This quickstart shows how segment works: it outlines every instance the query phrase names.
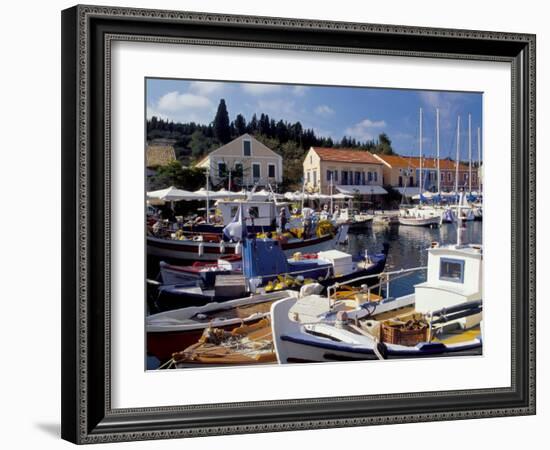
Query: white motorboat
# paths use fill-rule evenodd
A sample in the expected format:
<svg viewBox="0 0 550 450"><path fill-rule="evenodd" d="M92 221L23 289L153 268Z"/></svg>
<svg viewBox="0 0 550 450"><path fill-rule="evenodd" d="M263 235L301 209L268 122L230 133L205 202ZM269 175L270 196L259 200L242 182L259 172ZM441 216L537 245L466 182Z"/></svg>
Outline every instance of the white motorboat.
<svg viewBox="0 0 550 450"><path fill-rule="evenodd" d="M399 221L400 225L437 227L441 224L443 210L436 210L435 208L418 206L416 207L406 209L402 208L399 215Z"/></svg>
<svg viewBox="0 0 550 450"><path fill-rule="evenodd" d="M339 361L481 354L482 342L480 335L480 326L482 319L483 273L482 245L463 245L459 238L457 244L444 246L433 245L429 250L426 282L416 284L414 293L393 299L386 290L386 298L357 305L353 308L331 299L314 295L278 301L271 306L272 333L279 363ZM405 273L405 270L386 274L389 278ZM416 268L408 271L422 270L426 268Z"/></svg>

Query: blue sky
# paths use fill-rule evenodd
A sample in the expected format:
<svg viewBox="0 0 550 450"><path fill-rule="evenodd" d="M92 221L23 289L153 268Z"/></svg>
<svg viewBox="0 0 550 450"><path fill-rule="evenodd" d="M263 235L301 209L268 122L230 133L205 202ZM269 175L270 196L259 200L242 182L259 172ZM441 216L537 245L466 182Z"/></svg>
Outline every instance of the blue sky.
<svg viewBox="0 0 550 450"><path fill-rule="evenodd" d="M423 109L423 149L426 156L435 155L435 124L436 108L440 108L440 148L442 157L454 157L456 150L456 128L457 116L461 115L461 159L468 159L468 114L471 114L472 128L472 157L477 159L477 127L482 127L482 94L461 92L345 87L338 87L182 80L147 79L147 117L157 116L177 122L194 122L206 124L213 120L220 98L225 99L231 121L240 113L249 121L255 112L258 116L264 112L277 121L281 119L293 123L299 120L304 128L313 128L317 135L339 140L345 135L363 141L375 138L383 131L389 136L396 152L406 155L417 155L419 146L419 108Z"/></svg>

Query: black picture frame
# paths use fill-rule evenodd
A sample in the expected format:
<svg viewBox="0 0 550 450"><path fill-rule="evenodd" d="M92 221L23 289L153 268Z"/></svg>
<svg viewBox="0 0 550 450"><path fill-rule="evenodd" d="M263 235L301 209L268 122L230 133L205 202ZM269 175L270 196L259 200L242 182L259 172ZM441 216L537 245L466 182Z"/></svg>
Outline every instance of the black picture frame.
<svg viewBox="0 0 550 450"><path fill-rule="evenodd" d="M77 443L88 443L367 425L535 414L535 35L528 34L429 28L262 17L241 16L78 5L62 12L62 438ZM503 388L384 395L285 400L231 404L161 407L117 410L111 408L110 393L110 176L110 43L117 39L175 43L185 41L199 44L408 56L510 62L512 70L512 173L512 316L512 386Z"/></svg>

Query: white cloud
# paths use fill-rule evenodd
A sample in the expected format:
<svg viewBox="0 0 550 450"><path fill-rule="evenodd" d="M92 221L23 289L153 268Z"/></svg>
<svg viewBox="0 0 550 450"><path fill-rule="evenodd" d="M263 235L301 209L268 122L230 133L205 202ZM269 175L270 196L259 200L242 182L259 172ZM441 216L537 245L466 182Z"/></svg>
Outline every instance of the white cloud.
<svg viewBox="0 0 550 450"><path fill-rule="evenodd" d="M304 96L309 89L309 87L308 86L296 85L298 86L294 86L292 90L292 93L297 96Z"/></svg>
<svg viewBox="0 0 550 450"><path fill-rule="evenodd" d="M187 93L182 94L177 91L174 91L161 96L157 104L157 108L161 111L177 111L183 108L198 109L207 109L212 107L212 102L207 97L199 95Z"/></svg>
<svg viewBox="0 0 550 450"><path fill-rule="evenodd" d="M422 91L419 95L422 106L426 107L424 114L431 114L435 116L435 111L438 107L440 115L440 128L447 131L455 129L457 117L459 113L460 107L464 104L464 100L468 97L464 93L456 92Z"/></svg>
<svg viewBox="0 0 550 450"><path fill-rule="evenodd" d="M419 93L421 99L424 104L433 108L439 108L443 102L443 94L439 92L433 91L423 91Z"/></svg>
<svg viewBox="0 0 550 450"><path fill-rule="evenodd" d="M275 120L286 120L291 122L300 120L300 115L297 111L296 105L294 101L280 98L274 98L270 99L258 99L257 106L255 109L258 113L265 113Z"/></svg>
<svg viewBox="0 0 550 450"><path fill-rule="evenodd" d="M381 129L386 127L386 122L382 120L374 121L367 118L356 124L352 126L345 129L344 134L347 136L363 141L368 140L372 140L381 130Z"/></svg>
<svg viewBox="0 0 550 450"><path fill-rule="evenodd" d="M258 96L280 92L282 89L281 85L246 83L241 85L242 89L247 93L253 95Z"/></svg>
<svg viewBox="0 0 550 450"><path fill-rule="evenodd" d="M194 122L200 124L209 124L213 119L215 114L215 110L184 110L166 113L157 109L153 106L148 106L147 111L147 118L149 119L154 116L161 118L167 121L172 121L176 123L185 123Z"/></svg>
<svg viewBox="0 0 550 450"><path fill-rule="evenodd" d="M166 94L159 98L156 104L150 104L147 108L147 114L148 118L154 116L176 122L193 122L206 124L211 122L215 114L215 105L208 97L191 93L181 93L177 90Z"/></svg>
<svg viewBox="0 0 550 450"><path fill-rule="evenodd" d="M228 83L214 82L210 82L194 81L189 84L189 91L201 95L207 95L221 91Z"/></svg>
<svg viewBox="0 0 550 450"><path fill-rule="evenodd" d="M333 114L334 114L335 111L330 107L327 105L320 105L315 108L314 112L319 115L324 116L329 116Z"/></svg>

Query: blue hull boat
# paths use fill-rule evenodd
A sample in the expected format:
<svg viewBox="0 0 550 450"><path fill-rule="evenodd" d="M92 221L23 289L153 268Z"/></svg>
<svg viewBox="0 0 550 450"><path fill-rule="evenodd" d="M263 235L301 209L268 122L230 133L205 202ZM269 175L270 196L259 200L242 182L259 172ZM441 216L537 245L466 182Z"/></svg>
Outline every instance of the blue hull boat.
<svg viewBox="0 0 550 450"><path fill-rule="evenodd" d="M359 284L376 284L379 280L375 277L355 283L349 281L356 278L379 274L384 271L389 248L389 244L385 243L382 252L362 257L353 258L350 254L335 250L303 255L297 252L291 259L286 257L278 241L270 239L257 239L252 236L243 241L242 270L227 270L227 266L212 266L205 268L205 274L190 278L181 283L160 285L156 296L151 303L157 312L192 306L199 306L214 302L221 302L234 299L241 296L277 290L274 286L283 278L291 281L290 285L285 284L282 289L299 289L304 283L317 282L325 288L337 282L350 285ZM223 289L216 288L216 280L219 275L239 275L244 276L242 290L225 294ZM168 266L161 264L161 269ZM182 272L188 269L181 267ZM175 266L170 266L173 272Z"/></svg>

